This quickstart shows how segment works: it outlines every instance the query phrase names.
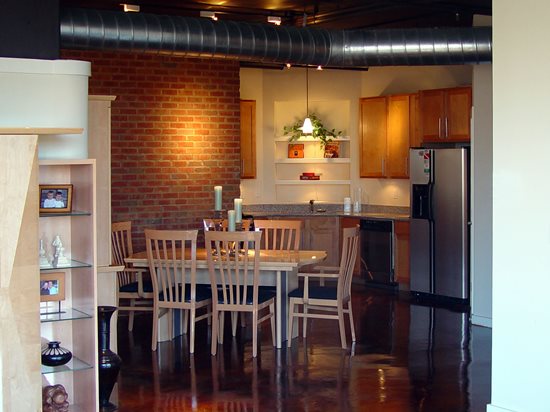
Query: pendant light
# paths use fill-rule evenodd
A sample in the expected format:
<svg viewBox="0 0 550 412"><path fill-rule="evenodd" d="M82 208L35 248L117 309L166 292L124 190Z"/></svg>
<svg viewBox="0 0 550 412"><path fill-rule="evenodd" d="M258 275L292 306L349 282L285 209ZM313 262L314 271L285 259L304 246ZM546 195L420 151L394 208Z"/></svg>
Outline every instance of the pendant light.
<svg viewBox="0 0 550 412"><path fill-rule="evenodd" d="M308 91L309 91L308 67L306 64L306 117L302 126L301 129L304 134L312 134L313 132L313 126L310 118L309 117Z"/></svg>

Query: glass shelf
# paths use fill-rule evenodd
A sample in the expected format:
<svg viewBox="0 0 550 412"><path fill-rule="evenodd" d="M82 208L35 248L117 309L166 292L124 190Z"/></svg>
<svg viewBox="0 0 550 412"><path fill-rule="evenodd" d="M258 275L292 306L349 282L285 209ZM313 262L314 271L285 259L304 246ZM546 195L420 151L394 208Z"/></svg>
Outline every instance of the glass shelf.
<svg viewBox="0 0 550 412"><path fill-rule="evenodd" d="M67 269L80 268L87 267L91 267L92 265L88 263L82 262L75 260L71 260L69 264L67 265L52 267L40 267L40 271L44 272L45 271L60 270Z"/></svg>
<svg viewBox="0 0 550 412"><path fill-rule="evenodd" d="M70 372L89 369L93 368L93 366L89 364L74 356L67 364L53 367L49 366L41 365L41 373L45 375L46 374L65 372Z"/></svg>
<svg viewBox="0 0 550 412"><path fill-rule="evenodd" d="M41 308L40 319L40 323L55 322L72 320L83 319L88 319L94 317L91 315L76 309L70 308L64 308L61 313L57 312L54 313L54 308L52 307L48 313L45 308Z"/></svg>
<svg viewBox="0 0 550 412"><path fill-rule="evenodd" d="M42 217L51 217L72 216L90 216L92 212L86 211L71 211L73 212L65 213L40 213L39 216Z"/></svg>
<svg viewBox="0 0 550 412"><path fill-rule="evenodd" d="M275 183L277 185L306 185L310 184L327 185L351 185L351 180L276 180Z"/></svg>
<svg viewBox="0 0 550 412"><path fill-rule="evenodd" d="M275 163L284 163L289 164L298 163L304 164L327 163L350 163L350 158L279 158L275 160Z"/></svg>

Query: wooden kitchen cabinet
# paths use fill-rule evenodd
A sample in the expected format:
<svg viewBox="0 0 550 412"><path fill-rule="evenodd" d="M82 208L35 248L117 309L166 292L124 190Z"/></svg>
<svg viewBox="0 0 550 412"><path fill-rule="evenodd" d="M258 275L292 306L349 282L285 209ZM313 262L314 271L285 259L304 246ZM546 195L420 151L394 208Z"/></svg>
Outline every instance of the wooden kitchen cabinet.
<svg viewBox="0 0 550 412"><path fill-rule="evenodd" d="M394 254L394 267L395 281L399 283L399 288L402 290L409 290L410 286L410 275L409 252L409 221L394 221L394 245L395 249Z"/></svg>
<svg viewBox="0 0 550 412"><path fill-rule="evenodd" d="M408 156L410 144L410 137L416 133L416 95L405 94L368 98L361 98L360 103L360 146L361 150L360 165L360 177L375 178L408 178Z"/></svg>
<svg viewBox="0 0 550 412"><path fill-rule="evenodd" d="M241 164L241 172L240 177L243 179L256 179L256 100L240 100L240 142Z"/></svg>
<svg viewBox="0 0 550 412"><path fill-rule="evenodd" d="M340 230L338 217L305 217L302 233L302 244L300 248L310 250L323 250L327 252L327 259L320 264L326 266L338 266L340 253L339 246L339 234ZM303 271L308 271L304 269Z"/></svg>
<svg viewBox="0 0 550 412"><path fill-rule="evenodd" d="M470 86L444 89L428 90L419 91L419 102L420 124L421 134L423 142L462 142L470 140L470 124L472 104L472 91Z"/></svg>

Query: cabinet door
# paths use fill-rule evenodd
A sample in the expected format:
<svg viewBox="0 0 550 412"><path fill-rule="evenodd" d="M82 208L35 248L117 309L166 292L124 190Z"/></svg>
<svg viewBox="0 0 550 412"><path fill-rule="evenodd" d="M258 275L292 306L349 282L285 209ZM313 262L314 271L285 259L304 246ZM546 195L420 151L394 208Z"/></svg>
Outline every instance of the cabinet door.
<svg viewBox="0 0 550 412"><path fill-rule="evenodd" d="M470 128L472 101L471 87L461 87L459 88L448 89L446 93L446 122L445 126L446 136L446 140L455 141L470 141Z"/></svg>
<svg viewBox="0 0 550 412"><path fill-rule="evenodd" d="M256 101L252 100L240 100L240 107L241 114L240 119L240 141L241 163L241 173L240 177L244 179L252 179L256 178Z"/></svg>
<svg viewBox="0 0 550 412"><path fill-rule="evenodd" d="M375 97L371 98L360 98L360 177L367 178L385 177L385 162L386 150L387 128L387 116L386 97Z"/></svg>
<svg viewBox="0 0 550 412"><path fill-rule="evenodd" d="M445 118L445 90L425 90L419 93L420 120L421 130L421 134L423 142L440 142L443 137L443 130Z"/></svg>
<svg viewBox="0 0 550 412"><path fill-rule="evenodd" d="M387 128L387 155L385 175L390 178L408 178L408 161L409 145L410 125L409 121L410 103L410 95L392 95L387 98L388 115Z"/></svg>
<svg viewBox="0 0 550 412"><path fill-rule="evenodd" d="M394 258L395 266L395 279L399 284L399 288L403 290L409 290L410 286L410 275L409 252L409 222L403 221L394 221L394 228L395 260Z"/></svg>
<svg viewBox="0 0 550 412"><path fill-rule="evenodd" d="M314 217L304 219L304 230L302 238L303 242L302 243L304 249L315 250L323 250L327 252L327 259L319 265L328 266L337 266L339 263L339 217Z"/></svg>
<svg viewBox="0 0 550 412"><path fill-rule="evenodd" d="M418 94L410 94L409 111L409 130L410 128L409 143L410 147L421 147L422 143L422 136L420 130L419 107L419 98Z"/></svg>

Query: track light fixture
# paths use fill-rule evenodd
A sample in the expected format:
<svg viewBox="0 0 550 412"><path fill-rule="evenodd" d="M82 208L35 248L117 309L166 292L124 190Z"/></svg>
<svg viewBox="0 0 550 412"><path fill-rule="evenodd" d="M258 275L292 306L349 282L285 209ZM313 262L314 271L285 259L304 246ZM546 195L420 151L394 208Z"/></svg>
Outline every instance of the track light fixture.
<svg viewBox="0 0 550 412"><path fill-rule="evenodd" d="M210 18L211 19L215 21L219 20L218 19L215 14L215 12L211 11L200 11L200 17Z"/></svg>
<svg viewBox="0 0 550 412"><path fill-rule="evenodd" d="M281 17L275 16L268 16L267 19L268 23L271 23L277 25L281 25L282 20Z"/></svg>
<svg viewBox="0 0 550 412"><path fill-rule="evenodd" d="M138 12L140 11L140 7L139 5L129 4L122 3L121 6L123 6L123 11L126 12Z"/></svg>

